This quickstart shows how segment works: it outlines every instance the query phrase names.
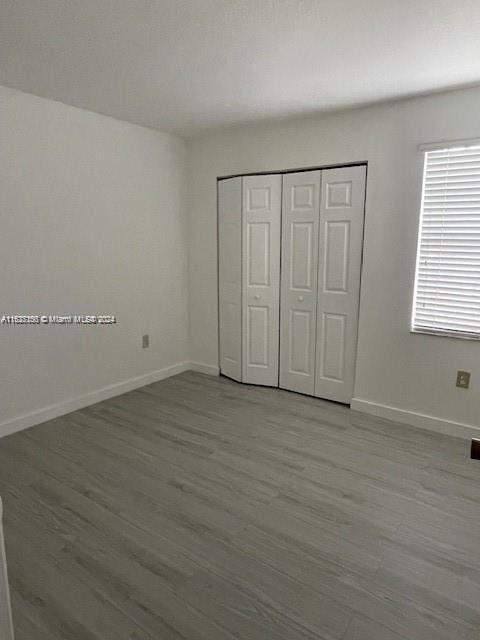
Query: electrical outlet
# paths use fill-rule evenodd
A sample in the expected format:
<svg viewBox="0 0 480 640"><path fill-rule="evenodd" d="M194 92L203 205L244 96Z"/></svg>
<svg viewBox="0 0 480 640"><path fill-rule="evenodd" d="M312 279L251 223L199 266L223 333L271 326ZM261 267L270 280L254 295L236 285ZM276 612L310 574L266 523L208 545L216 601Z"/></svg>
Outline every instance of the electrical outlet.
<svg viewBox="0 0 480 640"><path fill-rule="evenodd" d="M470 372L464 371L459 370L458 372L457 370L456 386L460 388L468 389L469 388L470 380L470 376L471 376Z"/></svg>
<svg viewBox="0 0 480 640"><path fill-rule="evenodd" d="M150 335L146 334L142 336L142 348L144 348L144 349L149 347L149 336Z"/></svg>

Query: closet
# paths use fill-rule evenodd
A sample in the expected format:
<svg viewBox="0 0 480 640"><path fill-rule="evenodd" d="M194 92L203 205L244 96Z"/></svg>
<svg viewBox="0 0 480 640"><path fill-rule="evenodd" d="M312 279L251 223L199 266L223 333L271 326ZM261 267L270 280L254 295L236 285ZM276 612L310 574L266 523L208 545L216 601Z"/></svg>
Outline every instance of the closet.
<svg viewBox="0 0 480 640"><path fill-rule="evenodd" d="M353 393L363 237L366 165L357 165L330 169L237 177L218 180L219 296L219 344L221 373L240 382L273 386L346 403L350 402Z"/></svg>

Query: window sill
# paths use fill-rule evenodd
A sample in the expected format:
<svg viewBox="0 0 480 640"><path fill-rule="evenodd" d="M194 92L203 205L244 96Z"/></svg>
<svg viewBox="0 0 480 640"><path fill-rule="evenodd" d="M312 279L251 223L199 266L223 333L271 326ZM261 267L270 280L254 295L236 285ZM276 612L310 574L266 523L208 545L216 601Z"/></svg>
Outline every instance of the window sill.
<svg viewBox="0 0 480 640"><path fill-rule="evenodd" d="M411 328L409 333L416 334L429 335L433 336L446 337L458 339L476 341L480 341L480 334L463 333L459 332L444 330L432 330L416 328Z"/></svg>

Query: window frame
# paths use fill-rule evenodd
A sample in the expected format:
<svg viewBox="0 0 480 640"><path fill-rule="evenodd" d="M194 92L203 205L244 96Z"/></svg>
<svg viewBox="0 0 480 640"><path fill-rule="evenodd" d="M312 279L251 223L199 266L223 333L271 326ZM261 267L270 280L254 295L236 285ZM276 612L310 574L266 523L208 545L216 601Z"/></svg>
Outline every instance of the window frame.
<svg viewBox="0 0 480 640"><path fill-rule="evenodd" d="M417 148L422 154L423 163L420 208L417 225L417 244L415 258L415 264L412 301L410 319L410 333L415 334L454 338L457 339L473 341L480 341L480 332L459 331L439 328L433 329L418 327L414 324L415 318L417 291L418 273L420 261L420 252L422 236L424 210L424 201L425 183L427 163L427 152L432 151L438 151L467 148L472 147L480 147L480 138L464 139L423 144Z"/></svg>

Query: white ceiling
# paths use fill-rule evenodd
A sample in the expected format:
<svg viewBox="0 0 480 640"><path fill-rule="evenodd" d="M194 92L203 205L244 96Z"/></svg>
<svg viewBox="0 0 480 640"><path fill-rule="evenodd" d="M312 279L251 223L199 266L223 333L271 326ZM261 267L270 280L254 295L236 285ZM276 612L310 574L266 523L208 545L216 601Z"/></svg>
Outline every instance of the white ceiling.
<svg viewBox="0 0 480 640"><path fill-rule="evenodd" d="M54 99L133 122L190 136L214 126L327 110L480 82L480 0L0 0L0 84Z"/></svg>

